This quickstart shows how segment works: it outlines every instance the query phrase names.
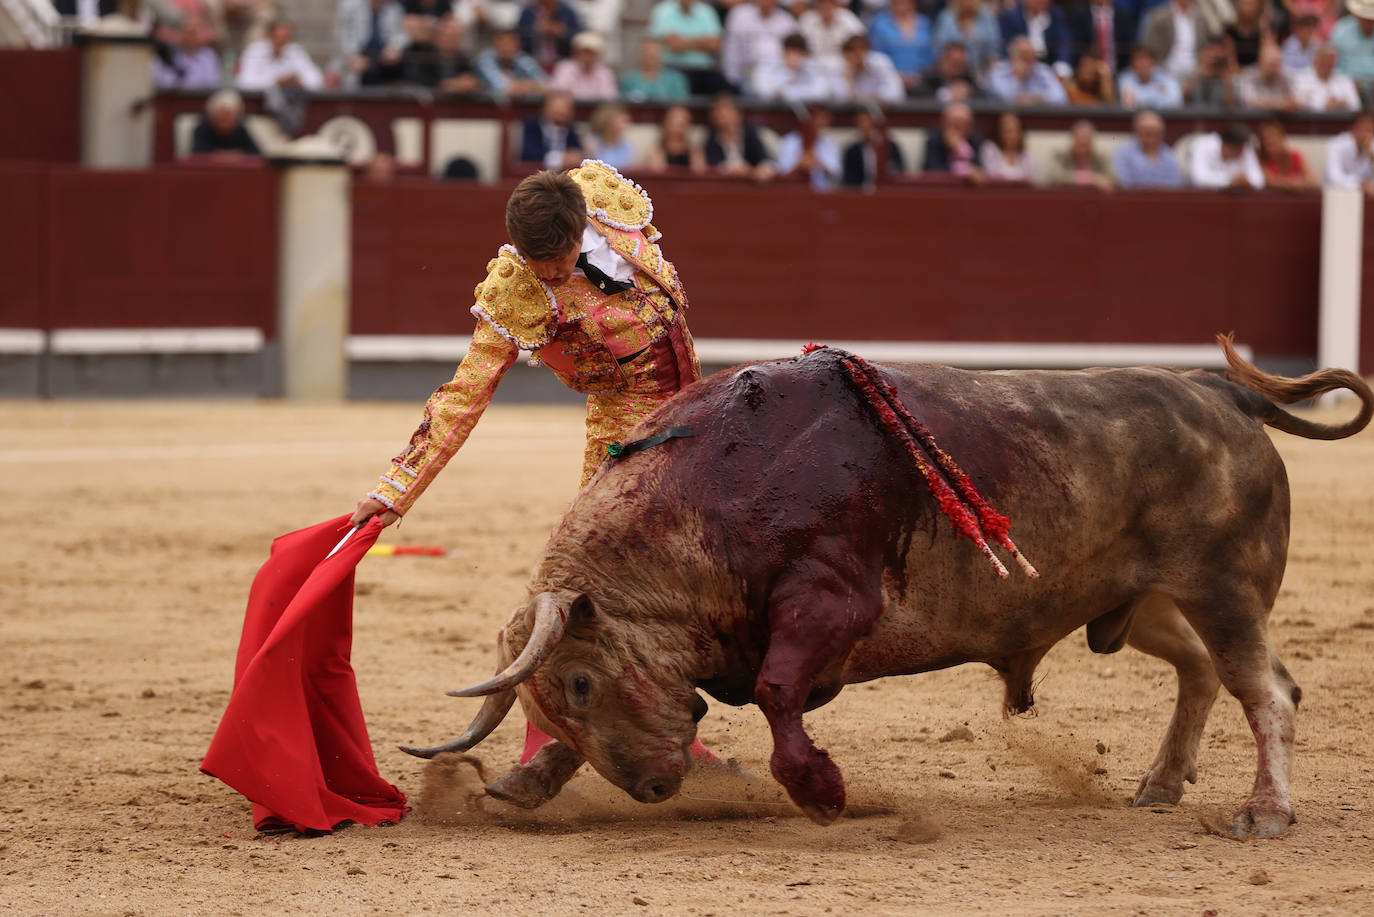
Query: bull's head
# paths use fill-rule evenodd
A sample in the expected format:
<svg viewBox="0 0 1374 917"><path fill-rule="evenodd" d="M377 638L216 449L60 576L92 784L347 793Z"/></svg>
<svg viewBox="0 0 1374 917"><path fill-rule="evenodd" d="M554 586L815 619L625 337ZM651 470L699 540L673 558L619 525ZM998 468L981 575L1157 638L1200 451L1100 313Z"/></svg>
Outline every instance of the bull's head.
<svg viewBox="0 0 1374 917"><path fill-rule="evenodd" d="M626 623L598 611L585 592L542 592L514 614L497 639L502 671L486 682L448 694L461 697L486 696L486 701L469 728L451 743L431 749L404 749L425 756L471 748L493 731L518 697L529 721L578 752L603 776L641 802L661 802L676 794L691 763L689 749L707 704L696 694L691 680L672 664L673 653L646 640L646 628L631 629Z"/></svg>

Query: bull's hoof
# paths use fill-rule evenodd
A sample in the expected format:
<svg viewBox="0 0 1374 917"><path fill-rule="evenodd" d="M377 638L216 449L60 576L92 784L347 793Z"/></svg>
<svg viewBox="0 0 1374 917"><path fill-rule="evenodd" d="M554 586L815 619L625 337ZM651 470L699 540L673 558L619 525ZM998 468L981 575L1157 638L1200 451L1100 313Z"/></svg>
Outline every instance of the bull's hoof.
<svg viewBox="0 0 1374 917"><path fill-rule="evenodd" d="M774 778L784 787L795 804L814 822L821 825L828 825L834 822L844 810L846 797L844 781L840 771L826 752L813 746L806 757L799 761L790 760L775 752L770 763Z"/></svg>
<svg viewBox="0 0 1374 917"><path fill-rule="evenodd" d="M838 819L843 811L843 807L836 809L814 804L799 805L802 810L811 821L822 826L828 826Z"/></svg>
<svg viewBox="0 0 1374 917"><path fill-rule="evenodd" d="M485 786L486 793L496 799L524 808L537 808L555 797L583 763L583 757L561 742L550 742L527 764L517 766Z"/></svg>
<svg viewBox="0 0 1374 917"><path fill-rule="evenodd" d="M1177 805L1181 800L1183 793L1183 786L1181 781L1171 785L1152 782L1148 773L1141 781L1137 788L1132 804L1137 807L1145 807L1162 804L1171 805Z"/></svg>
<svg viewBox="0 0 1374 917"><path fill-rule="evenodd" d="M1232 830L1236 837L1243 839L1253 834L1258 837L1278 837L1285 833L1296 820L1295 813L1291 807L1268 806L1263 804L1248 803L1235 816Z"/></svg>

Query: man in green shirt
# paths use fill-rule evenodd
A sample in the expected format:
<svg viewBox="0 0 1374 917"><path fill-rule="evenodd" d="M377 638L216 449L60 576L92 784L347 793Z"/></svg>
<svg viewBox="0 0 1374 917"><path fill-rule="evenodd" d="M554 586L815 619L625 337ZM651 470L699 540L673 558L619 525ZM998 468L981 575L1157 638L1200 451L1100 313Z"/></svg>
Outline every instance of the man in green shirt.
<svg viewBox="0 0 1374 917"><path fill-rule="evenodd" d="M667 66L680 71L687 77L692 95L712 95L729 89L719 68L719 59L723 28L715 8L702 0L662 0L653 7L647 36L659 40L664 46L662 57Z"/></svg>
<svg viewBox="0 0 1374 917"><path fill-rule="evenodd" d="M624 98L635 101L646 100L676 101L686 99L690 93L688 80L680 71L664 66L662 62L662 50L657 40L645 39L640 45L639 68L624 74L620 80L621 93Z"/></svg>

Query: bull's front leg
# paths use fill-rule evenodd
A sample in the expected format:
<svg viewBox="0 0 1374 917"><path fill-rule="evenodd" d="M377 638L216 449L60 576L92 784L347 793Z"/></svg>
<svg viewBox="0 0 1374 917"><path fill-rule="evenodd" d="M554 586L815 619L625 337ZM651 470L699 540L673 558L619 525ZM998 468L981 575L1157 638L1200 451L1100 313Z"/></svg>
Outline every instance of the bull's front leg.
<svg viewBox="0 0 1374 917"><path fill-rule="evenodd" d="M839 817L845 807L845 787L842 774L825 749L818 748L803 728L803 714L813 693L833 695L839 687L826 678L828 669L832 675L862 634L867 632L881 607L880 599L876 604L828 569L819 569L806 576L788 577L770 596L770 642L755 685L755 700L769 722L775 746L769 763L772 774L798 806L815 822L826 826Z"/></svg>
<svg viewBox="0 0 1374 917"><path fill-rule="evenodd" d="M552 741L542 747L529 762L514 767L485 787L487 794L502 801L524 808L536 808L554 798L585 761L582 755L562 742Z"/></svg>

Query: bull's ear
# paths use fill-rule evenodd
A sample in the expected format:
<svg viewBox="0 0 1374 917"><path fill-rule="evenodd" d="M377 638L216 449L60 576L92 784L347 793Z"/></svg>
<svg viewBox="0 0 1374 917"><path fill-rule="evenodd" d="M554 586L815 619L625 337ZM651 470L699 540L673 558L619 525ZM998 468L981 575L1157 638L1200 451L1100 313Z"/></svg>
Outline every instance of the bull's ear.
<svg viewBox="0 0 1374 917"><path fill-rule="evenodd" d="M593 635L599 628L599 616L591 599L584 593L577 593L568 607L568 631L575 636L584 638Z"/></svg>

